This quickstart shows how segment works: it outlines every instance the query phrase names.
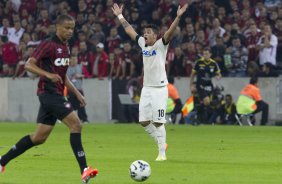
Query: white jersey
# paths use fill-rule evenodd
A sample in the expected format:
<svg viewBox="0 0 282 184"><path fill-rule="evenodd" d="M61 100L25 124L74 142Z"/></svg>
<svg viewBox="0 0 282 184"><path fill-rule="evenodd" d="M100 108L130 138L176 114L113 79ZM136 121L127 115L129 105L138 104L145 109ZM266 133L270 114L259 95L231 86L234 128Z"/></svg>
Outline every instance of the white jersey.
<svg viewBox="0 0 282 184"><path fill-rule="evenodd" d="M144 79L143 86L147 86L156 87L165 86L168 84L165 67L166 57L167 52L168 48L168 43L166 46L163 42L162 38L156 41L153 46L146 46L144 37L141 37L137 36L138 45L141 47L143 56L144 74Z"/></svg>
<svg viewBox="0 0 282 184"><path fill-rule="evenodd" d="M276 64L276 56L278 41L278 39L273 33L270 37L270 47L268 48L264 48L260 49L259 56L259 61L260 65L264 65L262 64L269 62L275 66ZM261 36L257 44L259 45L263 45L264 43L265 35Z"/></svg>

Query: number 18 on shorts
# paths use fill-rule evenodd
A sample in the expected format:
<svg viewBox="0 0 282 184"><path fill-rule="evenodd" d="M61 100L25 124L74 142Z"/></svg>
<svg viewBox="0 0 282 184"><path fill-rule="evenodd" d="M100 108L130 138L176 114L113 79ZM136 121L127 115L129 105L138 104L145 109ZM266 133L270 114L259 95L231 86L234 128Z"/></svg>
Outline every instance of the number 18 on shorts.
<svg viewBox="0 0 282 184"><path fill-rule="evenodd" d="M146 86L142 88L141 97L139 107L139 120L140 122L147 121L151 121L161 123L166 123L165 117L167 102L168 95L168 91L167 86L157 87L148 87Z"/></svg>

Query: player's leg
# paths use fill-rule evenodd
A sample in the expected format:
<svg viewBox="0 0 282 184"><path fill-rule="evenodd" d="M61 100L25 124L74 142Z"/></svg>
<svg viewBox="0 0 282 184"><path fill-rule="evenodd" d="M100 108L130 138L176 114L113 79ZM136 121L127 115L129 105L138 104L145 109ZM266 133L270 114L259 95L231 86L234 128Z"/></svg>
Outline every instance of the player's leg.
<svg viewBox="0 0 282 184"><path fill-rule="evenodd" d="M152 123L153 118L152 113L152 109L151 98L150 89L147 87L143 87L142 89L141 96L139 104L139 121L141 125L148 134L154 139L156 143L158 143L157 138L156 132L156 128Z"/></svg>
<svg viewBox="0 0 282 184"><path fill-rule="evenodd" d="M198 106L197 113L197 118L199 122L199 123L203 123L204 124L208 123L208 120L207 113L210 103L209 93L206 91L202 89L197 89L197 91L199 95L199 97L201 101L200 103L202 103Z"/></svg>
<svg viewBox="0 0 282 184"><path fill-rule="evenodd" d="M70 113L65 117L62 120L68 127L70 131L70 142L71 146L76 158L79 165L82 176L82 180L85 184L86 183L88 182L90 178L94 177L98 174L98 170L96 169L91 169L93 168L87 166L86 158L84 150L82 144L81 137L81 133L82 127L79 119L77 115L73 110L71 113Z"/></svg>
<svg viewBox="0 0 282 184"><path fill-rule="evenodd" d="M152 93L153 117L154 126L156 127L156 135L158 143L158 147L159 153L157 158L156 161L162 161L166 160L166 146L167 148L166 139L166 135L165 122L166 124L165 113L167 104L168 92L166 85L165 87L157 88L153 89Z"/></svg>
<svg viewBox="0 0 282 184"><path fill-rule="evenodd" d="M38 115L37 122L49 122L46 124L38 123L37 127L34 133L30 135L27 135L20 139L7 153L2 156L0 160L0 164L2 167L6 165L13 159L22 154L27 150L36 145L43 144L50 134L52 130L56 120L54 117L49 115L45 108L41 105L39 111Z"/></svg>

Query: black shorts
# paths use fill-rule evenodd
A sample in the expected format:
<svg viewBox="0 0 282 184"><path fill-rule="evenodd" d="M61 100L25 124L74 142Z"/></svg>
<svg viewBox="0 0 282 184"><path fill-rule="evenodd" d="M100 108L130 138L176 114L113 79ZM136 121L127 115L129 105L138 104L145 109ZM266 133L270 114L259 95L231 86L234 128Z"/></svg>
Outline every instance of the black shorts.
<svg viewBox="0 0 282 184"><path fill-rule="evenodd" d="M60 95L46 94L41 94L43 95L39 95L40 106L37 119L37 123L40 123L48 125L55 125L57 119L61 120L65 118L68 114L70 114L73 110L71 103L66 100L66 98Z"/></svg>
<svg viewBox="0 0 282 184"><path fill-rule="evenodd" d="M68 94L68 97L69 95L68 99L72 106L74 110L77 110L81 108L80 103L80 102L74 93L70 92ZM81 90L78 91L83 95L84 95L83 91Z"/></svg>
<svg viewBox="0 0 282 184"><path fill-rule="evenodd" d="M204 87L199 87L197 88L197 92L199 96L200 100L202 100L207 97L209 97L212 93L212 88L213 87L209 86L205 89Z"/></svg>

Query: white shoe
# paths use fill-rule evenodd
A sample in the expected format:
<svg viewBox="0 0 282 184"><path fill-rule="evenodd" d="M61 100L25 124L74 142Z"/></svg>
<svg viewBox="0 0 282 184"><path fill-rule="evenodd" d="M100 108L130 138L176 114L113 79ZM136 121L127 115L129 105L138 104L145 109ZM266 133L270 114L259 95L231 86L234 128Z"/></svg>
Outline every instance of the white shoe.
<svg viewBox="0 0 282 184"><path fill-rule="evenodd" d="M159 155L156 159L155 161L163 161L167 160L167 158L164 154L163 156Z"/></svg>

